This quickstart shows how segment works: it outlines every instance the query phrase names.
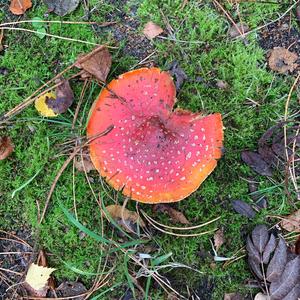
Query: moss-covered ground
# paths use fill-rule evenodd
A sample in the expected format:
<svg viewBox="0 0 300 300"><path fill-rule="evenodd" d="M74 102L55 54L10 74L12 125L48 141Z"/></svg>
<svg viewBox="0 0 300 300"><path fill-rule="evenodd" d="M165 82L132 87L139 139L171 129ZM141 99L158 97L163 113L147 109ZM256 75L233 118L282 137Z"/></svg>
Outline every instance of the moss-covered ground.
<svg viewBox="0 0 300 300"><path fill-rule="evenodd" d="M257 175L241 161L240 154L243 149L256 149L258 138L271 126L282 118L287 95L294 77L278 75L268 69L266 62L266 52L258 46L258 31L247 36L247 41L240 39L231 39L227 33L231 25L226 17L213 5L213 1L190 1L182 8L183 1L176 0L168 1L103 1L89 0L91 11L89 21L103 22L109 20L123 23L127 16L140 23L134 34L142 35L143 24L151 20L165 29L168 22L173 30L173 35L157 38L149 46L155 53L151 58L159 68L166 69L175 58L188 77L179 93L177 106L194 111L202 111L206 113L221 112L224 120L225 132L224 154L216 169L195 193L175 206L195 225L221 216L217 222L205 229L224 228L225 242L218 252L219 256L232 257L245 243L245 236L256 224L267 222L267 215L288 213L293 209L287 203L283 185L283 174L278 173L272 180ZM15 151L9 159L0 162L0 219L1 229L17 231L25 226L34 232L40 228L40 246L53 254L50 258L50 265L58 269L55 274L59 280L79 278L89 287L94 277L86 272L96 273L100 256L106 251L100 242L79 232L78 228L69 223L60 206L59 201L73 213L75 200L79 221L94 232L121 241L127 239L117 235L107 223L102 229L99 208L87 183L84 173L74 172L71 163L57 183L44 223L39 226L37 222L38 207L43 208L50 187L66 156L56 156L62 152L58 145L83 134L89 108L101 88L93 83L86 94L75 130L70 129L76 104L68 112L54 120L41 118L32 105L15 117L0 133L10 135L15 145ZM0 53L0 68L6 68L8 73L0 76L0 114L4 113L19 103L57 73L73 63L79 54L90 51L94 46L48 37L41 39L35 34L11 30L5 30L3 43L6 49ZM187 295L187 291L198 293L200 299L222 299L225 292L238 292L250 296L253 292L245 287L244 283L251 275L244 257L224 268L224 263L213 263L211 242L213 234L188 238L174 237L153 231L153 238L148 244L157 256L173 252L169 262L182 263L200 271L201 273L181 268L161 272L181 294ZM90 25L48 24L47 33L118 47L111 50L113 57L113 65L108 79L112 79L135 66L143 57L134 57L134 49L140 49L139 40L130 40L130 55L125 51L129 38L125 36L117 41L113 26L102 28ZM240 3L238 12L235 5L223 4L237 23L240 18L252 29L275 18L288 9L288 5L272 3ZM252 221L234 212L231 205L233 199L242 199L251 203L247 181L250 177L259 183L259 189L268 196L268 208L261 210ZM116 283L122 283L117 289L110 293L107 299L123 295L128 287L128 272L132 274L139 269L131 262L126 266L123 252L109 255L108 268L115 268L109 282L101 291ZM46 6L34 0L34 6L21 19L41 18L45 20L82 21L85 14L83 5L73 13L61 18L47 11ZM97 195L101 192L105 205L112 202L103 192L97 173L90 173L91 185ZM2 23L18 19L8 12L8 4L1 4L0 19ZM151 281L150 294L153 299L164 299L165 295L162 289ZM152 213L149 205L140 206L161 223L170 224L168 217ZM78 101L83 83L74 79L71 83ZM38 173L37 177L12 197L12 192ZM215 84L219 79L228 82L228 89L220 89ZM70 266L82 270L86 274L77 274ZM135 204L130 202L128 206L134 210ZM23 28L33 29L30 23Z"/></svg>

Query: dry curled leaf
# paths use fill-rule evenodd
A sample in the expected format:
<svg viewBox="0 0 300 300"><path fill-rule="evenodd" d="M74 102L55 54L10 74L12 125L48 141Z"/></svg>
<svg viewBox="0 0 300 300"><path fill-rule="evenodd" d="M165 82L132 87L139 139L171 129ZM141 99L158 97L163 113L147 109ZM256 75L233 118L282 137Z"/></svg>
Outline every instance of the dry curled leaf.
<svg viewBox="0 0 300 300"><path fill-rule="evenodd" d="M243 300L243 297L238 293L226 293L224 296L224 300Z"/></svg>
<svg viewBox="0 0 300 300"><path fill-rule="evenodd" d="M119 205L110 205L106 207L106 209L112 219L113 219L123 228L128 232L136 231L134 226L138 225L142 227L146 227L144 222L138 214L137 212L131 211Z"/></svg>
<svg viewBox="0 0 300 300"><path fill-rule="evenodd" d="M250 167L256 172L261 175L266 176L272 176L272 172L271 168L262 157L261 155L255 152L249 151L243 151L241 157L244 163L245 163Z"/></svg>
<svg viewBox="0 0 300 300"><path fill-rule="evenodd" d="M191 223L187 220L187 219L183 213L171 207L170 205L166 204L155 204L153 208L154 211L158 211L160 212L167 213L173 222L174 223L179 223L184 224L186 225Z"/></svg>
<svg viewBox="0 0 300 300"><path fill-rule="evenodd" d="M252 206L245 202L240 200L235 200L231 202L234 210L238 213L249 218L254 218L256 214L256 213L252 207Z"/></svg>
<svg viewBox="0 0 300 300"><path fill-rule="evenodd" d="M276 71L281 74L289 72L293 72L298 66L296 62L298 58L298 55L282 47L276 47L270 51L270 54L268 62L271 70Z"/></svg>
<svg viewBox="0 0 300 300"><path fill-rule="evenodd" d="M153 39L162 33L163 33L163 29L159 26L153 22L151 21L150 21L146 23L143 30L143 34L149 39Z"/></svg>
<svg viewBox="0 0 300 300"><path fill-rule="evenodd" d="M98 80L102 82L105 82L110 70L112 61L111 55L107 47L101 45L97 47L88 54L80 55L77 60L75 66L86 71L80 76L84 79L93 76Z"/></svg>
<svg viewBox="0 0 300 300"><path fill-rule="evenodd" d="M25 13L25 11L32 7L32 3L31 0L11 0L10 7L9 5L9 9L13 14L17 15L21 15Z"/></svg>
<svg viewBox="0 0 300 300"><path fill-rule="evenodd" d="M219 229L215 232L214 237L214 242L215 250L218 251L220 247L224 244L225 240L223 229Z"/></svg>
<svg viewBox="0 0 300 300"><path fill-rule="evenodd" d="M296 211L283 219L280 224L282 228L283 228L289 232L300 232L300 209Z"/></svg>
<svg viewBox="0 0 300 300"><path fill-rule="evenodd" d="M80 2L80 0L44 0L44 2L47 6L49 10L50 11L60 16L65 16L65 15L70 13L76 9Z"/></svg>
<svg viewBox="0 0 300 300"><path fill-rule="evenodd" d="M25 280L24 285L27 291L29 292L31 296L44 297L45 297L49 288L48 281L52 272L56 270L57 269L44 267L33 263L29 266L29 268L27 272Z"/></svg>
<svg viewBox="0 0 300 300"><path fill-rule="evenodd" d="M14 148L14 146L12 142L10 137L6 136L2 137L0 137L0 161L5 159L13 152Z"/></svg>

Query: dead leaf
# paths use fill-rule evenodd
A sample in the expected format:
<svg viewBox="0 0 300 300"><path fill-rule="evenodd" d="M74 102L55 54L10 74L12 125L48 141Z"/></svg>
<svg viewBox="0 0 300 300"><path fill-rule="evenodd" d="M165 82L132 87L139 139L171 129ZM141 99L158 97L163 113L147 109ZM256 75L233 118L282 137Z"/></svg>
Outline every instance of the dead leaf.
<svg viewBox="0 0 300 300"><path fill-rule="evenodd" d="M248 26L249 25L238 23L236 24L231 26L229 30L228 29L228 34L231 38L235 38L249 31L250 30Z"/></svg>
<svg viewBox="0 0 300 300"><path fill-rule="evenodd" d="M47 6L50 12L54 12L56 14L60 16L64 16L70 13L76 9L80 2L80 0L44 0L44 2Z"/></svg>
<svg viewBox="0 0 300 300"><path fill-rule="evenodd" d="M58 297L64 298L81 295L81 294L85 294L87 291L86 287L81 283L79 282L72 282L66 281L59 285L59 286L55 291ZM74 298L71 299L81 300L85 299L85 295L82 296Z"/></svg>
<svg viewBox="0 0 300 300"><path fill-rule="evenodd" d="M267 164L260 154L250 151L243 151L241 157L244 162L256 172L261 175L266 176L272 176L272 171L269 165L270 164Z"/></svg>
<svg viewBox="0 0 300 300"><path fill-rule="evenodd" d="M62 82L56 89L55 93L53 92L49 92L39 97L35 102L35 107L42 116L49 117L54 117L58 115L67 111L72 104L74 100L74 95L69 83L69 81L64 79L60 79L57 83Z"/></svg>
<svg viewBox="0 0 300 300"><path fill-rule="evenodd" d="M0 137L0 160L4 160L5 159L13 152L14 148L14 146L12 142L10 137L6 136L2 137Z"/></svg>
<svg viewBox="0 0 300 300"><path fill-rule="evenodd" d="M289 72L293 72L298 66L296 62L298 58L298 55L282 47L276 47L270 51L270 54L268 62L271 70L276 71L281 74Z"/></svg>
<svg viewBox="0 0 300 300"><path fill-rule="evenodd" d="M179 63L175 60L173 61L172 61L168 68L168 70L172 77L175 77L175 83L176 91L178 92L186 79L188 78L186 74L183 69L179 66Z"/></svg>
<svg viewBox="0 0 300 300"><path fill-rule="evenodd" d="M223 80L218 80L216 83L216 87L223 90L227 90L229 86L227 82Z"/></svg>
<svg viewBox="0 0 300 300"><path fill-rule="evenodd" d="M153 22L151 21L150 21L146 23L143 30L143 34L149 39L151 40L153 39L162 33L163 33L163 29L159 26Z"/></svg>
<svg viewBox="0 0 300 300"><path fill-rule="evenodd" d="M219 229L215 232L214 237L214 242L215 250L218 251L220 247L224 244L225 240L224 233L222 229Z"/></svg>
<svg viewBox="0 0 300 300"><path fill-rule="evenodd" d="M12 13L16 15L20 15L24 14L26 10L32 7L32 3L31 0L11 0L11 2L9 8L9 9Z"/></svg>
<svg viewBox="0 0 300 300"><path fill-rule="evenodd" d="M186 224L184 225L190 224L190 223L182 212L178 211L167 204L157 204L153 206L153 210L165 213L167 213L173 222L173 223L177 223Z"/></svg>
<svg viewBox="0 0 300 300"><path fill-rule="evenodd" d="M56 97L55 101L51 101L50 99L46 99L46 103L48 107L54 111L54 113L59 114L66 112L68 109L72 104L74 100L74 95L72 89L71 89L69 81L65 79L61 79L56 83L63 82L56 89Z"/></svg>
<svg viewBox="0 0 300 300"><path fill-rule="evenodd" d="M75 168L80 172L85 172L89 173L90 171L95 170L95 168L90 158L89 152L88 150L84 150L81 157L81 155L75 158L74 163Z"/></svg>
<svg viewBox="0 0 300 300"><path fill-rule="evenodd" d="M136 231L134 227L138 224L139 226L144 227L145 227L145 223L144 222L136 212L132 211L129 210L119 205L110 205L105 208L111 217L112 218L124 229L128 232ZM105 215L104 212L103 215Z"/></svg>
<svg viewBox="0 0 300 300"><path fill-rule="evenodd" d="M28 271L27 272L24 284L25 287L30 294L31 296L44 297L45 297L49 288L48 281L52 272L56 270L57 269L40 266L36 264L32 263L29 267Z"/></svg>
<svg viewBox="0 0 300 300"><path fill-rule="evenodd" d="M238 293L226 293L224 296L224 300L243 300L243 297Z"/></svg>
<svg viewBox="0 0 300 300"><path fill-rule="evenodd" d="M249 218L254 218L256 214L256 213L252 207L252 206L245 202L241 200L235 200L231 202L234 210L238 213Z"/></svg>
<svg viewBox="0 0 300 300"><path fill-rule="evenodd" d="M289 232L300 232L300 209L298 210L283 219L280 224L282 228L283 228Z"/></svg>
<svg viewBox="0 0 300 300"><path fill-rule="evenodd" d="M300 255L300 235L299 235L295 243L295 253L298 255Z"/></svg>
<svg viewBox="0 0 300 300"><path fill-rule="evenodd" d="M105 82L110 70L112 61L111 55L107 48L107 47L101 45L97 47L89 53L84 55L80 55L77 60L75 66L86 71L80 76L84 79L93 76L98 80L102 82Z"/></svg>
<svg viewBox="0 0 300 300"><path fill-rule="evenodd" d="M259 293L255 296L254 300L271 300L269 299L271 298L266 295L262 293Z"/></svg>

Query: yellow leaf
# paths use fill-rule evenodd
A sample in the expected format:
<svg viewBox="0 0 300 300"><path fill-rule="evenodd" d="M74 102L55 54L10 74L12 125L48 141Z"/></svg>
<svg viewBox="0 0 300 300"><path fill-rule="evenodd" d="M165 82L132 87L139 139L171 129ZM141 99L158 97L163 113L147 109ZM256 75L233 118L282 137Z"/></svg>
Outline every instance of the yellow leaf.
<svg viewBox="0 0 300 300"><path fill-rule="evenodd" d="M43 116L48 117L54 117L58 115L52 110L54 109L49 108L47 104L47 101L55 101L56 97L55 93L51 92L49 92L39 97L35 102L35 107L39 113Z"/></svg>
<svg viewBox="0 0 300 300"><path fill-rule="evenodd" d="M37 264L32 263L29 268L26 276L25 281L31 287L35 290L40 290L46 287L49 278L51 273L57 269L53 268L49 268L41 266L35 265Z"/></svg>

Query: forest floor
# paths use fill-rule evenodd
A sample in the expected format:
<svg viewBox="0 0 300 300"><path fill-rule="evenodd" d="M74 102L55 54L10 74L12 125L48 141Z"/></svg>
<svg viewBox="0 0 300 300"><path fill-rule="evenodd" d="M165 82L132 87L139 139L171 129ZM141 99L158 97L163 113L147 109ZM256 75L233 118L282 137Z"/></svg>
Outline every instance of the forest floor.
<svg viewBox="0 0 300 300"><path fill-rule="evenodd" d="M274 47L282 47L300 56L300 23L296 14L296 1L243 2L231 4L239 1L190 1L112 0L106 1L86 0L73 12L63 17L56 16L40 1L33 1L33 7L20 16L15 16L9 10L9 3L0 0L0 23L28 20L37 17L47 21L117 22L107 26L83 24L46 23L46 32L57 37L47 36L41 38L35 33L17 30L23 28L34 30L31 22L5 26L12 28L4 30L0 58L0 116L15 107L42 85L74 62L80 54L89 52L98 44L111 45L112 65L107 82L125 72L143 66L155 66L167 71L176 63L187 75L177 94L177 107L207 114L218 112L222 113L224 126L224 153L213 173L207 178L200 188L186 199L170 206L183 214L191 226L219 219L189 234L219 229L223 239L217 250L218 261L213 250L217 238L215 232L193 237L173 236L155 229L147 223L147 230L133 237L103 220L97 201L97 195L101 195L104 207L116 201L124 203L122 196L105 186L96 171L79 172L71 162L58 180L43 222L38 222L54 178L72 150L63 144L85 135L89 109L101 90L96 81L90 81L74 129L72 125L75 110L83 88L83 81L76 78L69 81L76 97L74 103L67 112L55 118L40 117L33 104L8 121L0 124L0 136L10 136L14 145L14 152L0 164L0 299L17 299L16 286L6 291L8 287L24 280L23 274L33 258L32 251L44 249L50 267L55 268L56 286L65 281L79 281L89 290L100 277L103 286L88 297L95 300L98 294L101 299L174 299L180 295L186 299L222 300L225 294L235 293L237 298L227 299L253 299L259 290L247 262L245 246L247 236L257 224L265 224L282 234L287 234L278 225L279 220L298 209L296 186L289 177L282 148L276 152L279 159L267 176L260 175L240 158L243 151L257 151L259 139L269 128L286 120L299 126L299 86L288 96L299 69L297 59L293 68L281 74L270 66L269 57ZM139 204L139 208L160 223L172 226L184 226L151 205ZM144 26L150 20L164 29L163 33L152 40L147 39L143 33ZM116 250L102 242L99 236L116 241ZM136 202L129 201L126 208L136 210ZM131 241L133 246L122 249L120 245ZM18 238L23 241L18 244L8 241ZM69 37L75 41L64 40L58 37ZM70 70L67 77L79 71ZM297 236L292 235L291 244Z"/></svg>

